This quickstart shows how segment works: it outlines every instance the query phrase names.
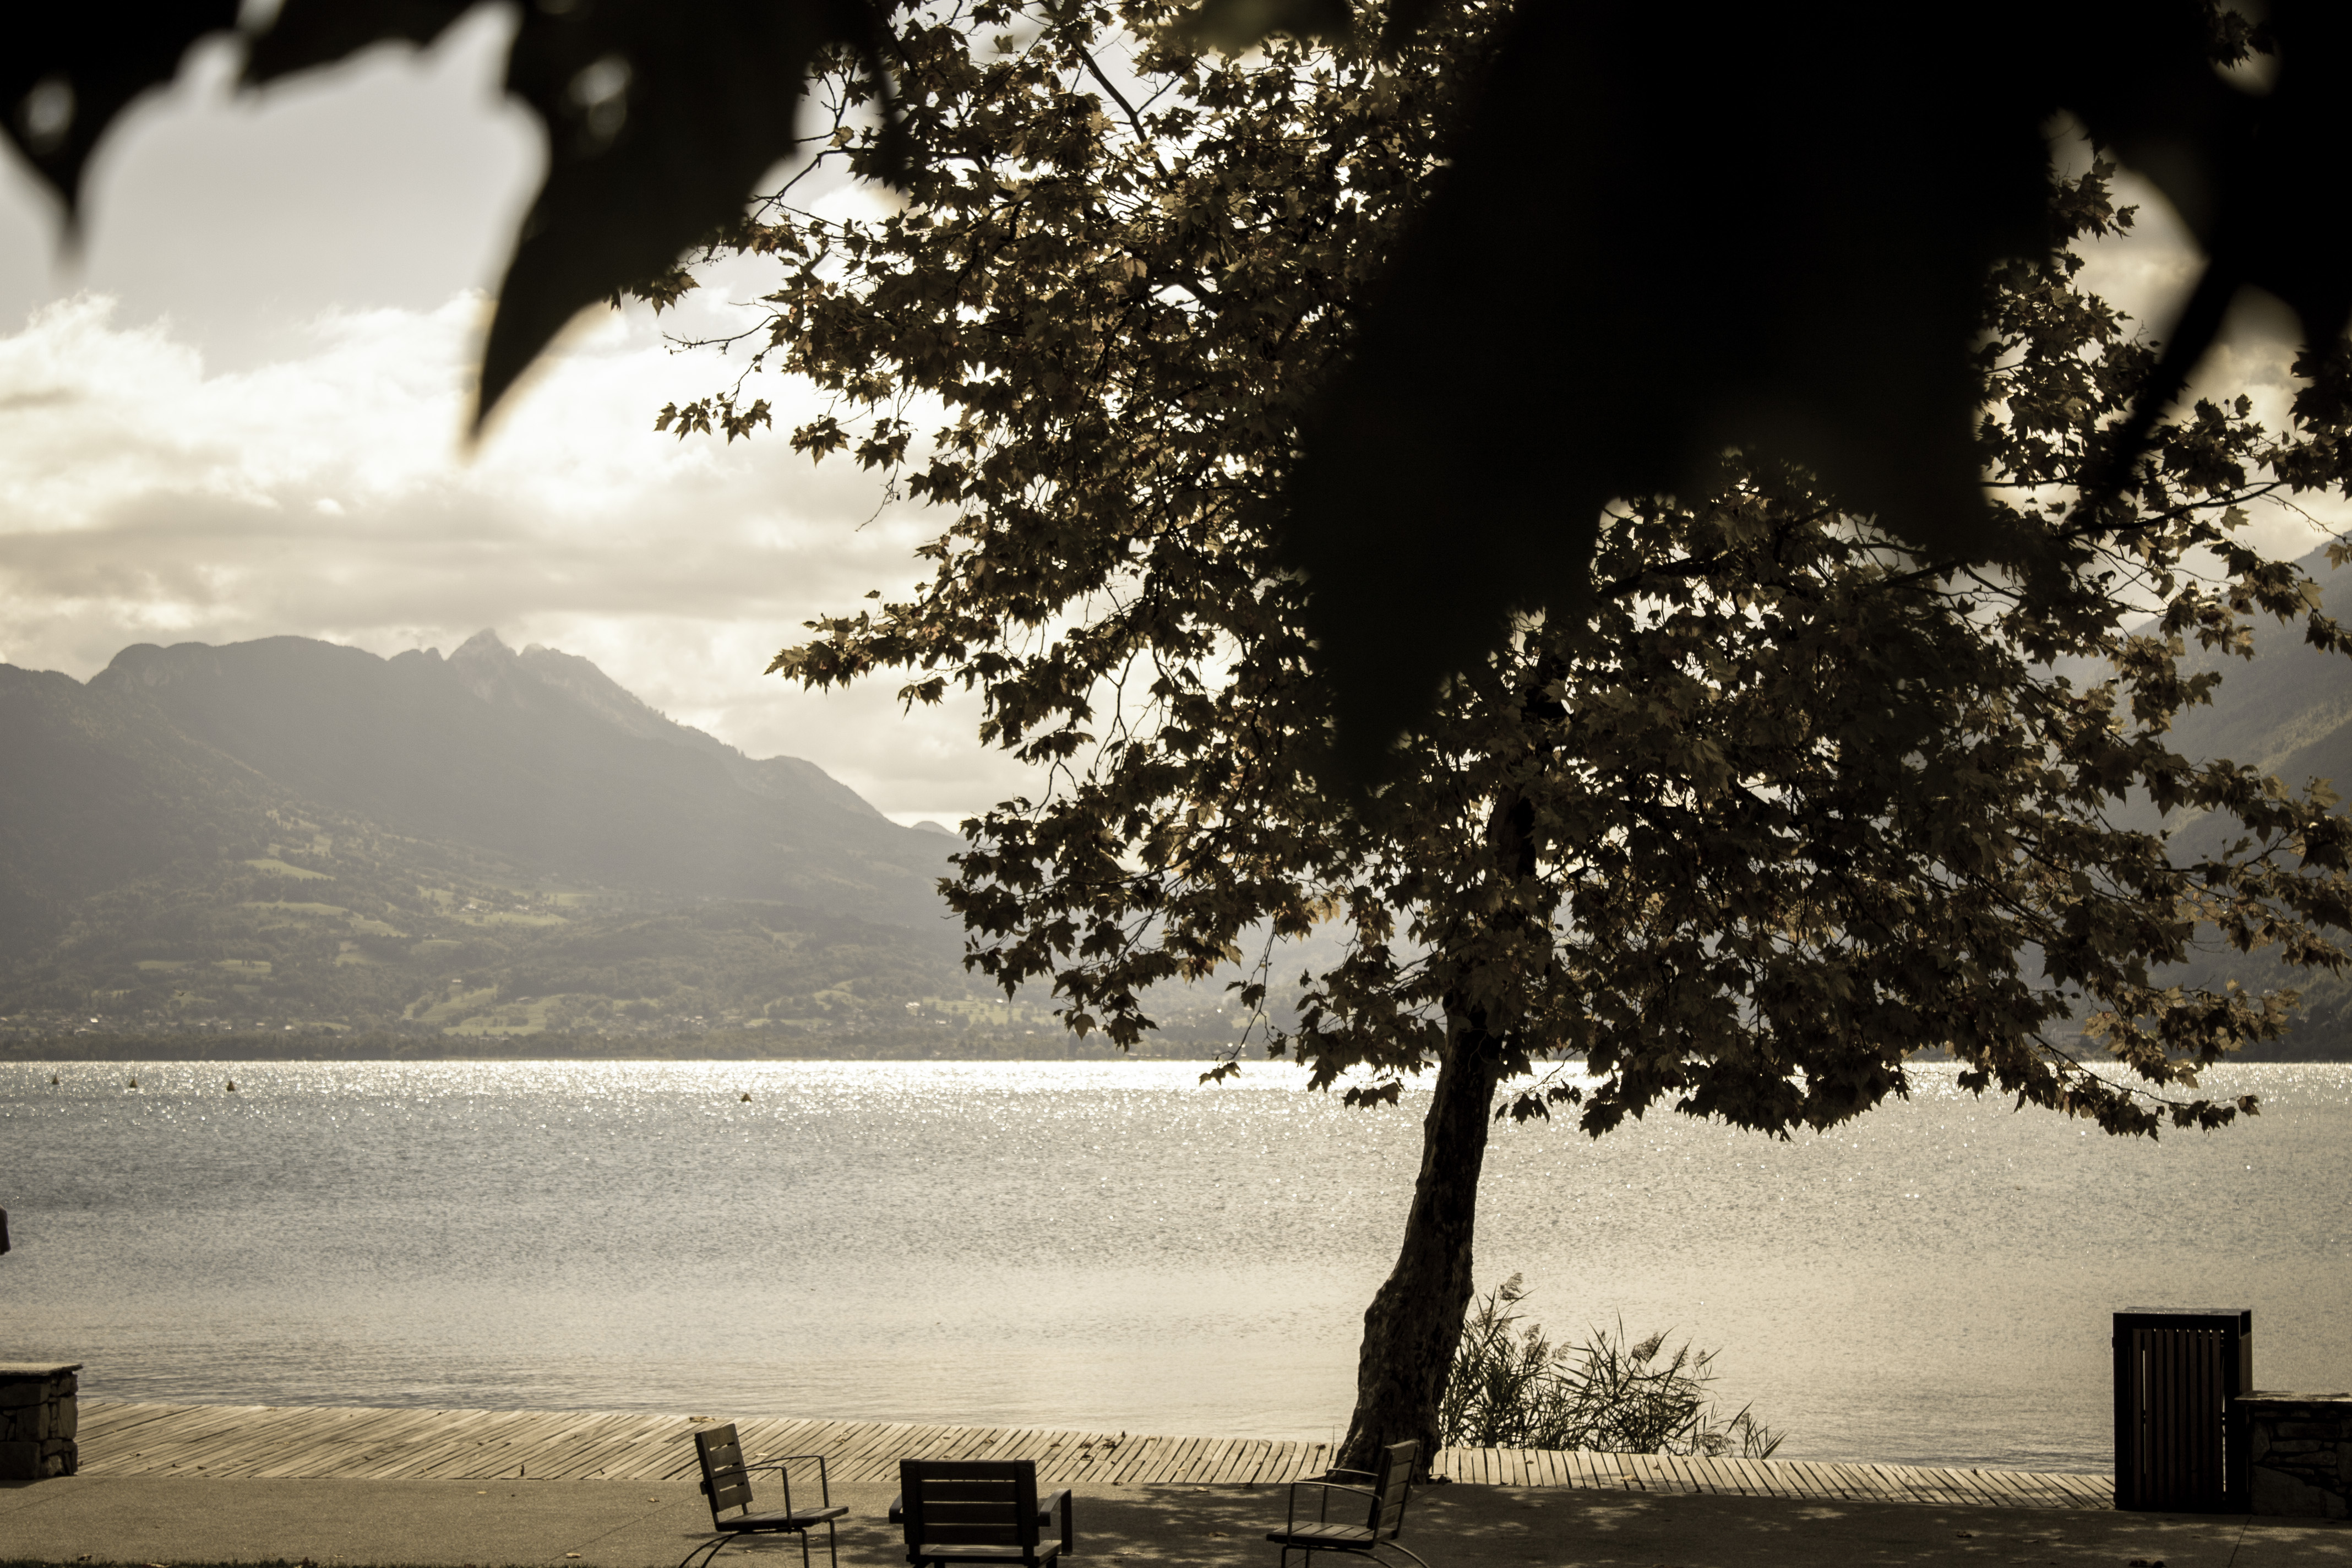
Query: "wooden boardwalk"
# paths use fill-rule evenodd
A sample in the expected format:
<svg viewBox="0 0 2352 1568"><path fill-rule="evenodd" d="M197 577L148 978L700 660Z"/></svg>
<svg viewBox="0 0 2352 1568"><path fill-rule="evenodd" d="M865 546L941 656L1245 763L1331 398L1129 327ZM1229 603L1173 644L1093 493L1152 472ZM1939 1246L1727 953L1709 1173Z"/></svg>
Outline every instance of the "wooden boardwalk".
<svg viewBox="0 0 2352 1568"><path fill-rule="evenodd" d="M78 1440L84 1476L193 1475L220 1478L689 1479L697 1473L688 1433L719 1417L646 1414L356 1407L161 1405L83 1399ZM756 1457L824 1452L833 1481L895 1481L898 1458L1034 1458L1041 1481L1054 1483L1276 1483L1318 1475L1329 1461L1328 1444L1146 1436L1021 1427L994 1428L735 1416L747 1450ZM2108 1477L1822 1461L1716 1459L1540 1450L1466 1448L1444 1450L1434 1468L1461 1481L1517 1486L1975 1506L2102 1509L2113 1506Z"/></svg>

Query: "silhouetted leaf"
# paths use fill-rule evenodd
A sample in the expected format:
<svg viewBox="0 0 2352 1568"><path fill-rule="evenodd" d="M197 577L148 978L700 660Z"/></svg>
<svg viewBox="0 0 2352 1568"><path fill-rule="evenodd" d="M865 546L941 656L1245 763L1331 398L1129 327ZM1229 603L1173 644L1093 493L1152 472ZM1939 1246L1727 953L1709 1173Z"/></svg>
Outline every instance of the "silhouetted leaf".
<svg viewBox="0 0 2352 1568"><path fill-rule="evenodd" d="M823 50L843 47L863 54L877 82L883 80L881 0L542 0L523 9L506 85L539 114L550 136L550 174L520 231L484 353L476 426L577 310L673 269L681 254L740 217L761 174L794 151L793 124L805 73ZM1 88L10 111L9 134L72 208L87 156L118 111L142 89L171 79L189 42L236 24L236 0L131 8L47 6L20 22ZM472 6L445 0L290 0L252 47L244 79L254 86L337 61L381 41L431 42ZM906 152L893 125L880 150L879 168L903 166Z"/></svg>
<svg viewBox="0 0 2352 1568"><path fill-rule="evenodd" d="M1939 557L1994 554L1971 445L1977 382L1969 353L1989 268L2000 257L2047 254L2045 121L2068 107L2188 205L2222 184L2246 135L2246 100L2211 70L2214 27L2207 7L2079 0L2074 6L1912 12L1904 52L1894 57L1873 9L1830 4L1793 16L1766 9L1524 6L1463 127L1452 165L1367 308L1352 360L1314 411L1280 531L1287 557L1315 584L1311 626L1339 693L1339 731L1349 773L1376 777L1381 750L1426 709L1440 681L1496 645L1513 609L1580 609L1601 508L1612 498L1709 490L1727 448L1759 448L1802 463L1898 536Z"/></svg>
<svg viewBox="0 0 2352 1568"><path fill-rule="evenodd" d="M2114 132L2117 150L2158 182L2188 223L2210 258L2117 447L2117 461L2101 477L2103 492L2123 483L2122 463L2140 454L2156 420L2184 388L2242 287L2252 285L2273 293L2295 311L2307 346L2327 344L2341 335L2352 312L2352 215L2319 194L2334 187L2352 149L2352 129L2343 110L2352 82L2352 15L2340 5L2301 1L2277 5L2264 29L2235 28L2230 42L2264 47L2274 34L2281 56L2275 89L2262 100L2235 100L2227 111L2188 123L2168 101L2149 102L2136 124Z"/></svg>
<svg viewBox="0 0 2352 1568"><path fill-rule="evenodd" d="M1190 35L1204 46L1223 49L1243 49L1278 33L1301 37L1335 37L1348 32L1353 20L1348 0L1206 0L1187 24Z"/></svg>
<svg viewBox="0 0 2352 1568"><path fill-rule="evenodd" d="M759 177L794 150L793 126L805 71L821 50L844 46L861 51L877 71L884 34L867 0L598 0L562 8L528 10L510 60L508 87L537 110L550 130L550 174L522 227L485 351L476 428L554 334L579 310L629 285L669 271L685 250L739 218Z"/></svg>
<svg viewBox="0 0 2352 1568"><path fill-rule="evenodd" d="M424 47L433 42L472 6L476 0L377 0L355 5L349 0L286 0L274 21L250 48L243 80L259 86L292 72L334 63L376 43L398 40Z"/></svg>
<svg viewBox="0 0 2352 1568"><path fill-rule="evenodd" d="M0 105L5 108L8 138L66 204L69 226L79 205L81 176L90 153L114 116L142 93L172 79L187 47L201 37L236 25L238 0L152 0L127 5L44 5L18 6L11 18L8 47L0 66Z"/></svg>
<svg viewBox="0 0 2352 1568"><path fill-rule="evenodd" d="M2064 110L2171 200L2212 260L2133 409L2094 433L2084 510L2114 510L2156 426L2247 283L2293 306L2315 346L2336 338L2352 310L2352 221L2331 194L2352 147L2352 10L2316 0L2279 0L2262 27L2211 0L2002 0L1914 9L1890 32L1883 6L1839 0L1801 7L1496 5L1398 0L1385 8L1385 40L1504 27L1486 89L1447 112L1451 163L1385 264L1348 279L1354 353L1304 418L1305 455L1270 526L1316 585L1311 625L1339 690L1339 737L1360 776L1445 679L1496 644L1510 608L1580 604L1600 505L1613 497L1706 489L1727 448L1767 449L1802 463L1902 541L1937 556L1983 556L2017 547L1986 531L1969 442L1971 336L1986 269L1997 258L2047 254L2040 207L2045 123ZM995 5L922 21L887 0L542 0L523 8L508 80L549 128L551 169L521 232L484 357L479 409L486 414L575 310L671 272L681 252L737 219L753 184L793 150L802 78L830 47L861 53L877 84L890 33L944 27L964 45L1011 14ZM71 206L89 150L123 104L171 75L191 40L232 24L235 0L116 9L40 7L19 24L4 79L10 135ZM255 47L247 79L266 82L388 38L429 42L467 7L442 0L291 0ZM1277 36L1340 37L1354 22L1349 0L1210 0L1168 23L1134 10L1126 25L1235 49ZM2277 37L2276 90L2252 96L2216 73ZM905 156L894 143L864 165L870 174ZM1091 57L1076 68L1119 98Z"/></svg>

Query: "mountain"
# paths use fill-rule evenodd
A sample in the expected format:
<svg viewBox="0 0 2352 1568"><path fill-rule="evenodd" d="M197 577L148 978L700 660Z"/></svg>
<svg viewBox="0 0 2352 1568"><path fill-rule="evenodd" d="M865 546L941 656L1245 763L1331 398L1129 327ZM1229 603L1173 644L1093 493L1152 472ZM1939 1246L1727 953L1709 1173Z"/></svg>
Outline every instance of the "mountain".
<svg viewBox="0 0 2352 1568"><path fill-rule="evenodd" d="M940 838L894 824L812 763L786 757L755 761L707 735L664 719L583 659L537 647L519 655L484 631L446 660L427 650L389 658L299 637L279 637L226 647L129 647L89 683L94 695L142 699L177 733L241 764L305 802L405 833L458 841L498 855L533 876L703 896L769 900L908 926L943 919L934 884L947 868Z"/></svg>
<svg viewBox="0 0 2352 1568"><path fill-rule="evenodd" d="M175 868L215 865L284 798L266 779L162 724L148 705L83 687L65 675L0 666L0 955L19 956L54 934L78 900Z"/></svg>
<svg viewBox="0 0 2352 1568"><path fill-rule="evenodd" d="M2225 759L2274 775L2294 791L2317 781L2352 796L2352 658L2315 649L2305 641L2300 621L2284 625L2261 616L2252 622L2252 658L2190 647L2179 660L2183 674L2215 672L2222 678L2209 704L2189 709L2174 723L2169 742L2182 755L2203 760ZM2216 944L2169 977L2186 984L2213 987L2233 979L2247 989L2292 988L2303 995L2302 1016L2286 1038L2247 1051L2249 1059L2352 1059L2352 977L2288 967L2268 952L2243 954ZM2115 814L2126 826L2168 832L2176 861L2215 852L2235 830L2234 821L2176 814L2165 818L2141 799ZM2333 600L2333 570L2321 551L2298 563Z"/></svg>
<svg viewBox="0 0 2352 1568"><path fill-rule="evenodd" d="M518 654L486 630L446 658L425 650L391 658L294 637L226 646L131 647L89 682L0 665L0 1016L19 1026L191 1027L518 1029L590 1026L631 1030L733 1021L854 1026L934 1006L933 1026L977 995L956 961L961 942L935 888L961 840L931 826L901 828L811 762L752 757L656 712L583 658L535 646Z"/></svg>
<svg viewBox="0 0 2352 1568"><path fill-rule="evenodd" d="M935 823L900 828L811 762L753 757L659 714L582 658L534 646L517 653L486 630L447 657L423 650L388 658L305 638L127 648L89 682L0 665L0 1055L70 1029L146 1037L210 1031L391 1031L418 1048L488 1048L502 1036L643 1038L715 1029L814 1039L829 1054L993 1054L1034 1048L1058 1027L1034 1002L1008 1005L960 967L961 935L934 889L962 841ZM2182 715L2173 739L2188 755L2228 758L2276 773L2294 787L2325 778L2352 795L2352 660L2309 649L2295 629L2262 624L2252 661L2193 651L2183 662L2223 674L2214 703ZM2267 1057L2352 1058L2352 979L2286 971L2266 955L2202 952L2180 978L2301 990L2305 1018ZM1166 1047L1192 1055L1230 1036L1220 988L1153 997ZM2144 806L2117 814L2172 831L2177 853L2197 853L2222 825L2158 817Z"/></svg>

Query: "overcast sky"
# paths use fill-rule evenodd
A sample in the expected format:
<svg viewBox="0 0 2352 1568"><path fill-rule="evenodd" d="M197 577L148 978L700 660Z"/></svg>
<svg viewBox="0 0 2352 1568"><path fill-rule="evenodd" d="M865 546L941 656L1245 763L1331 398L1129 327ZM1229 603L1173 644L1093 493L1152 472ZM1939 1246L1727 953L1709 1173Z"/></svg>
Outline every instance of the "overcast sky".
<svg viewBox="0 0 2352 1568"><path fill-rule="evenodd" d="M430 53L390 49L251 100L230 93L231 48L201 48L171 90L142 103L100 148L79 265L58 266L55 205L12 161L0 174L0 661L89 677L128 644L310 635L389 654L417 646L450 650L479 628L583 655L654 705L751 752L813 759L900 820L953 819L1029 786L1020 769L976 744L970 703L902 716L887 683L846 694L804 695L760 671L807 616L918 579L910 548L937 529L918 512L875 513L877 487L847 463L814 468L778 438L728 445L654 434L653 411L721 384L720 361L667 353L660 327L716 322L726 289L694 295L660 324L643 308L587 321L470 460L457 440L485 301L541 167L538 129L497 91L507 20L482 11ZM2151 200L2148 240L2096 257L2095 282L2134 311L2161 321L2193 258ZM2250 310L2238 344L2207 380L2252 385L2274 419L2289 392L2278 332Z"/></svg>
<svg viewBox="0 0 2352 1568"><path fill-rule="evenodd" d="M229 93L230 49L200 49L172 90L145 101L108 138L95 167L80 265L58 266L55 204L12 162L0 177L0 661L89 678L128 644L303 634L389 653L421 645L449 651L479 628L583 655L656 707L754 753L813 759L900 820L954 819L1025 787L1022 771L977 743L972 705L902 716L887 685L845 694L807 695L761 671L808 616L919 579L911 547L933 530L918 512L876 520L877 486L846 462L814 468L779 438L733 444L655 434L660 405L716 388L728 372L715 356L671 356L646 308L588 321L558 363L531 384L470 461L457 441L485 301L542 165L537 124L496 90L507 24L484 12L431 53L394 49L250 100ZM710 321L719 297L688 296L685 321Z"/></svg>

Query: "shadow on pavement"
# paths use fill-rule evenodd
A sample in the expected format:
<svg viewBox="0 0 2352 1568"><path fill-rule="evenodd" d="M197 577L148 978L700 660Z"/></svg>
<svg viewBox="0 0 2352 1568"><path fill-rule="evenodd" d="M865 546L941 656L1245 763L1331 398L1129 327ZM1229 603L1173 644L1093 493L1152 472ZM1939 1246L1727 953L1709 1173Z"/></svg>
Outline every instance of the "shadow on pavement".
<svg viewBox="0 0 2352 1568"><path fill-rule="evenodd" d="M1777 1565L1961 1564L1990 1568L2352 1568L2352 1524L2020 1508L2012 1510L1487 1487L1456 1483L1415 1493L1403 1538L1435 1568L1542 1564L1567 1568L1773 1568ZM313 1560L321 1568L406 1563L457 1568L535 1563L559 1568L671 1568L709 1534L707 1510L691 1482L71 1479L0 1488L0 1563L198 1563ZM1076 1488L1075 1568L1150 1563L1177 1568L1274 1567L1276 1552L1264 1536L1283 1521L1285 1487L1170 1485ZM904 1564L904 1542L884 1518L894 1487L861 1483L833 1489L853 1512L839 1532L844 1568ZM727 1547L715 1568L784 1568L802 1560L796 1541L769 1538Z"/></svg>

